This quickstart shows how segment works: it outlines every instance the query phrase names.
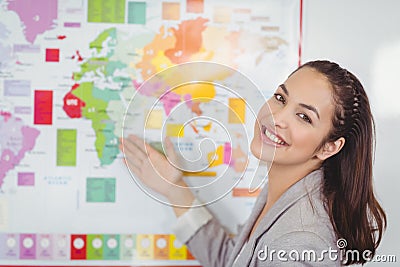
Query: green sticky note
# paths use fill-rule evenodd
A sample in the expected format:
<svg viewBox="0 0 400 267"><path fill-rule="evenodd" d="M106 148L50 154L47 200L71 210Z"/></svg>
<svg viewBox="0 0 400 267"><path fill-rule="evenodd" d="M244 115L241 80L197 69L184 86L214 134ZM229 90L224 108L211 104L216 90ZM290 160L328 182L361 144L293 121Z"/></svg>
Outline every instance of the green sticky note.
<svg viewBox="0 0 400 267"><path fill-rule="evenodd" d="M102 260L103 258L103 246L104 248L103 236L101 235L94 234L90 234L88 235L87 236L87 259L90 260Z"/></svg>
<svg viewBox="0 0 400 267"><path fill-rule="evenodd" d="M76 156L77 130L75 129L58 129L57 132L57 166L76 166Z"/></svg>
<svg viewBox="0 0 400 267"><path fill-rule="evenodd" d="M146 24L146 2L128 2L128 23L131 24Z"/></svg>
<svg viewBox="0 0 400 267"><path fill-rule="evenodd" d="M125 23L125 0L116 0L112 1L106 0L88 0L88 22L109 23Z"/></svg>
<svg viewBox="0 0 400 267"><path fill-rule="evenodd" d="M134 234L125 234L120 236L120 244L121 242L120 249L120 256L121 260L132 260L136 258L136 253L137 255L136 248L136 235Z"/></svg>
<svg viewBox="0 0 400 267"><path fill-rule="evenodd" d="M120 236L118 235L105 235L103 236L104 242L104 246L103 255L105 260L119 260L120 258Z"/></svg>
<svg viewBox="0 0 400 267"><path fill-rule="evenodd" d="M89 202L115 202L116 180L115 178L87 178L86 185L86 201Z"/></svg>

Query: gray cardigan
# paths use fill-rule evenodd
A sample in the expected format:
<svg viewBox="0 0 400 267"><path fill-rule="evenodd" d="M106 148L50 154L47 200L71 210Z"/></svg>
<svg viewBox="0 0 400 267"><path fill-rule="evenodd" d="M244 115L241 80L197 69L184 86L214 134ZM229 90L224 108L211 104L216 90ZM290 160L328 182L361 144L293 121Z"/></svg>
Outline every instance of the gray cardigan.
<svg viewBox="0 0 400 267"><path fill-rule="evenodd" d="M247 243L245 243L253 226L264 206L267 198L267 186L261 191L250 216L236 237L231 238L215 218L211 219L190 238L186 244L195 257L205 267L232 266L340 266L340 253L336 243L336 237L327 213L324 207L321 189L323 174L322 170L316 170L305 177L288 189L268 211Z"/></svg>

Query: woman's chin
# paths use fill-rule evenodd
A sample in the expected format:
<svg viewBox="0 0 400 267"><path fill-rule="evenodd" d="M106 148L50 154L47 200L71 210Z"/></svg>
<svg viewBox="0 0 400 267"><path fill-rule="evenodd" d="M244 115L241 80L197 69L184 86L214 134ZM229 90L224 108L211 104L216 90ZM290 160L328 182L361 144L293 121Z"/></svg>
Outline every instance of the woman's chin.
<svg viewBox="0 0 400 267"><path fill-rule="evenodd" d="M265 144L263 147L262 143L258 142L253 139L250 146L250 149L252 153L255 157L261 161L269 163L271 163L273 162L274 154L275 150L271 147L267 147Z"/></svg>

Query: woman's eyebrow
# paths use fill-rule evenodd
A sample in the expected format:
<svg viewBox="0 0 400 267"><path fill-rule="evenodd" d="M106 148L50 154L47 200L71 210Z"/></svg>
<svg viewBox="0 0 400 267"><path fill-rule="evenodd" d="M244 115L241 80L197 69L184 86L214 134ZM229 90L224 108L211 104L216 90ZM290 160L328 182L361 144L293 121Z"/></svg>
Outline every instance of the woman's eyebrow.
<svg viewBox="0 0 400 267"><path fill-rule="evenodd" d="M281 86L281 88L288 97L289 95L289 93L285 85L283 84L279 85L280 88Z"/></svg>
<svg viewBox="0 0 400 267"><path fill-rule="evenodd" d="M317 110L314 106L313 106L301 103L299 105L309 110L314 112L318 118L319 120L320 118L319 114ZM284 91L284 93L288 96L289 96L289 92L284 84L282 84L278 86Z"/></svg>
<svg viewBox="0 0 400 267"><path fill-rule="evenodd" d="M309 110L314 112L318 118L319 120L320 118L319 114L316 108L312 106L306 104L300 103L299 105Z"/></svg>

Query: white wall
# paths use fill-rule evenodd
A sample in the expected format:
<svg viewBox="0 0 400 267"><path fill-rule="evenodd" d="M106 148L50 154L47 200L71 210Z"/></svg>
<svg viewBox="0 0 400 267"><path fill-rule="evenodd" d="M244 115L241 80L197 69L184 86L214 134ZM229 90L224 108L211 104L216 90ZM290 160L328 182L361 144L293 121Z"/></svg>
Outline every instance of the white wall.
<svg viewBox="0 0 400 267"><path fill-rule="evenodd" d="M303 62L310 60L321 58L335 61L358 76L369 95L376 121L377 143L374 174L377 194L388 216L388 227L381 245L377 254L389 254L397 256L397 264L388 264L388 266L398 266L400 262L400 180L398 168L400 167L400 14L400 1L396 0L304 0ZM367 266L382 266L382 263L371 263Z"/></svg>

